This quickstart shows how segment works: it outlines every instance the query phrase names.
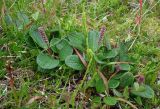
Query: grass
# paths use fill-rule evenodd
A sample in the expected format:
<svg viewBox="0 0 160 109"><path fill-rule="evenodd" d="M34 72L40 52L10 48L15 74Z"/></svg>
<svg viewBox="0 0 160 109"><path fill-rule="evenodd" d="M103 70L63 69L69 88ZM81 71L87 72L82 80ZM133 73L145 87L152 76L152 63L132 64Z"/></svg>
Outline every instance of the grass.
<svg viewBox="0 0 160 109"><path fill-rule="evenodd" d="M124 1L116 0L65 0L61 1L55 0L49 0L43 4L42 0L1 0L0 3L1 15L0 22L0 38L0 85L0 108L30 109L39 108L45 109L72 108L76 108L80 109L85 108L116 108L128 109L137 107L140 109L150 109L154 108L159 109L160 103L160 79L160 66L160 42L160 22L159 18L160 14L160 0L143 0L142 19L141 23L136 25L135 21L136 17L140 10L138 0L128 0ZM104 78L110 78L110 74L106 74L98 71L99 70L105 70L101 65L97 71L95 68L96 64L92 52L88 47L88 42L84 42L87 46L86 54L89 59L86 71L76 71L63 64L59 67L52 70L45 70L37 67L36 58L40 51L45 51L38 47L38 46L32 39L29 32L32 26L44 27L46 35L50 41L54 36L56 38L65 38L69 33L74 31L81 32L85 35L85 39L88 40L87 34L91 30L100 30L102 26L106 26L106 30L105 35L111 39L111 45L115 46L117 42L127 42L128 55L134 64L131 68L130 72L131 72L135 75L144 75L145 79L145 84L149 85L154 90L155 94L151 99L148 99L130 94L130 89L126 89L131 87L119 88L115 90L110 89L103 92L98 92L96 88L102 84L105 84L104 89L108 84ZM109 95L118 97L118 103L113 106L109 106L102 101L103 96L107 96ZM14 87L11 87L9 72L9 70L6 70L6 65L7 61L13 61L12 65L7 65L7 67L13 67ZM91 87L92 82L96 80L97 82L95 87ZM114 76L112 73L113 68L109 67L109 73ZM118 96L119 93L123 95L122 97ZM99 90L103 90L100 87Z"/></svg>

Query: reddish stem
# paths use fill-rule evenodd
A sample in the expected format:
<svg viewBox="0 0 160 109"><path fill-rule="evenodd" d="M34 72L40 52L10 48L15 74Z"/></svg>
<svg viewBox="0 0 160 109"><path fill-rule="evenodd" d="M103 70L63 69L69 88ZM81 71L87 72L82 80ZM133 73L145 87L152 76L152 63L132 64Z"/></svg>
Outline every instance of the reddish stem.
<svg viewBox="0 0 160 109"><path fill-rule="evenodd" d="M7 61L6 70L9 76L10 80L9 79L9 84L11 87L12 89L14 86L14 78L12 72L13 72L13 68L10 61Z"/></svg>
<svg viewBox="0 0 160 109"><path fill-rule="evenodd" d="M140 10L139 23L140 24L141 23L142 13L142 8L143 0L139 0Z"/></svg>
<svg viewBox="0 0 160 109"><path fill-rule="evenodd" d="M78 56L85 67L87 67L87 63L86 62L83 58L82 56L76 48L73 48Z"/></svg>

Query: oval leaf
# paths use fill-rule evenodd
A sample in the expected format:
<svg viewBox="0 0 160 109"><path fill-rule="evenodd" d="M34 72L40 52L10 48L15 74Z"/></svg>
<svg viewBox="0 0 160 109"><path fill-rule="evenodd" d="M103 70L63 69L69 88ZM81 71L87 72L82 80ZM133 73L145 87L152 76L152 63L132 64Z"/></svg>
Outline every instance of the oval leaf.
<svg viewBox="0 0 160 109"><path fill-rule="evenodd" d="M58 51L57 47L55 46L62 40L58 38L53 38L50 42L50 46L53 52L57 53Z"/></svg>
<svg viewBox="0 0 160 109"><path fill-rule="evenodd" d="M66 40L62 40L57 46L57 47L59 50L59 56L61 60L65 60L67 56L72 55L73 51L72 47L70 46Z"/></svg>
<svg viewBox="0 0 160 109"><path fill-rule="evenodd" d="M113 50L109 50L105 55L106 58L113 58L117 56L118 54L118 53L117 49L111 49Z"/></svg>
<svg viewBox="0 0 160 109"><path fill-rule="evenodd" d="M144 89L142 91L141 89L135 90L136 89L131 90L131 94L132 93L135 95L146 98L153 98L154 97L154 93L153 89L149 86L148 85L145 85L138 87ZM143 87L144 88L142 88L142 87Z"/></svg>
<svg viewBox="0 0 160 109"><path fill-rule="evenodd" d="M71 32L68 36L69 42L70 45L82 51L84 50L84 46L85 42L84 35L82 33L74 32L72 34Z"/></svg>
<svg viewBox="0 0 160 109"><path fill-rule="evenodd" d="M130 65L128 64L120 64L119 66L121 70L128 71L130 70Z"/></svg>
<svg viewBox="0 0 160 109"><path fill-rule="evenodd" d="M36 60L38 65L42 68L45 69L52 69L58 66L59 62L59 60L55 60L53 57L46 55L48 54L41 53L37 56L37 60Z"/></svg>
<svg viewBox="0 0 160 109"><path fill-rule="evenodd" d="M95 87L96 85L96 91L100 93L105 92L105 86L103 81L99 76L96 80Z"/></svg>
<svg viewBox="0 0 160 109"><path fill-rule="evenodd" d="M73 51L72 47L68 46L65 47L61 50L59 52L59 56L61 60L65 60L67 56L72 55Z"/></svg>
<svg viewBox="0 0 160 109"><path fill-rule="evenodd" d="M134 77L132 73L128 72L124 74L123 74L121 78L120 79L120 85L124 87L132 85L134 81Z"/></svg>
<svg viewBox="0 0 160 109"><path fill-rule="evenodd" d="M39 31L34 30L36 29L31 28L29 33L32 38L34 41L36 43L41 47L45 49L49 48L48 47L47 45L43 40L38 32Z"/></svg>
<svg viewBox="0 0 160 109"><path fill-rule="evenodd" d="M101 103L101 98L96 96L92 99L92 102L97 103Z"/></svg>
<svg viewBox="0 0 160 109"><path fill-rule="evenodd" d="M72 47L69 45L68 41L64 39L54 38L53 38L50 43L51 48L54 52L59 53L59 56L61 60L65 60L67 56L72 55L73 51Z"/></svg>
<svg viewBox="0 0 160 109"><path fill-rule="evenodd" d="M119 97L123 97L122 93L115 89L113 89L113 92L115 96Z"/></svg>
<svg viewBox="0 0 160 109"><path fill-rule="evenodd" d="M72 55L68 56L65 60L66 65L76 70L83 70L84 68L83 64L82 63L77 55Z"/></svg>
<svg viewBox="0 0 160 109"><path fill-rule="evenodd" d="M118 87L120 83L119 80L114 79L110 79L112 80L109 80L108 86L110 87L108 88L117 88Z"/></svg>
<svg viewBox="0 0 160 109"><path fill-rule="evenodd" d="M117 102L116 98L112 97L105 97L103 100L105 104L110 105L115 105Z"/></svg>
<svg viewBox="0 0 160 109"><path fill-rule="evenodd" d="M57 50L61 50L65 47L69 45L68 41L64 39L60 40L56 45L56 47L59 49Z"/></svg>

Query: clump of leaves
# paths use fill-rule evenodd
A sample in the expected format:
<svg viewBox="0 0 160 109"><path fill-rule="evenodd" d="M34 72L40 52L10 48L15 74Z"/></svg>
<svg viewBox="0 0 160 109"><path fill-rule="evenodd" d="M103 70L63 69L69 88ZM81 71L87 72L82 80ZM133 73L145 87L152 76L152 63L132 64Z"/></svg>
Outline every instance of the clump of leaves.
<svg viewBox="0 0 160 109"><path fill-rule="evenodd" d="M103 27L100 32L95 30L89 31L87 36L80 32L72 32L68 34L64 37L55 37L49 41L48 40L44 30L40 30L44 32L40 32L38 28L30 28L30 35L34 41L41 49L41 51L37 57L36 61L39 67L45 70L52 69L65 65L68 69L72 69L78 72L78 71L85 72L85 75L88 73L91 75L91 79L86 81L88 85L85 85L86 89L89 87L93 87L96 89L96 93L104 94L104 96L97 99L105 104L112 106L117 104L119 100L128 104L133 108L137 109L137 107L127 100L132 96L136 99L137 97L152 98L154 97L154 92L151 87L142 83L137 82L134 75L131 70L134 65L131 63L129 58L127 54L127 43L118 41L116 43L112 43L108 36L105 34L105 28ZM86 79L84 75L84 81ZM94 97L93 100L94 103ZM141 99L138 100L141 101Z"/></svg>

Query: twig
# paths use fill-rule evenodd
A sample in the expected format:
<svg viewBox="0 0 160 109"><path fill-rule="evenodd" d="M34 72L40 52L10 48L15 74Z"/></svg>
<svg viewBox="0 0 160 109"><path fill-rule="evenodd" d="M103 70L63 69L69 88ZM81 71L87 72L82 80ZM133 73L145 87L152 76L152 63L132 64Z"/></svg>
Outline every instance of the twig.
<svg viewBox="0 0 160 109"><path fill-rule="evenodd" d="M131 64L135 65L137 63L129 62L111 62L106 65L120 64ZM139 65L143 67L145 66L142 64L137 64Z"/></svg>
<svg viewBox="0 0 160 109"><path fill-rule="evenodd" d="M107 94L109 95L109 94L108 81L106 77L104 76L102 72L101 73L97 67L96 69L99 75L103 81L105 85ZM110 109L110 106L106 105L108 106L105 108Z"/></svg>
<svg viewBox="0 0 160 109"><path fill-rule="evenodd" d="M27 25L25 25L23 29L26 30L30 28L34 22L32 19Z"/></svg>
<svg viewBox="0 0 160 109"><path fill-rule="evenodd" d="M99 75L102 79L104 83L106 88L107 94L109 94L108 84L108 80L107 79L103 74L102 71L101 73L97 67L96 69Z"/></svg>
<svg viewBox="0 0 160 109"><path fill-rule="evenodd" d="M127 103L129 105L134 109L138 109L135 105L128 101L122 98L117 98L117 100Z"/></svg>
<svg viewBox="0 0 160 109"><path fill-rule="evenodd" d="M104 73L101 73L98 69L97 67L96 69L99 75L102 79L105 85L107 93L109 94L108 83L108 82L106 78L103 74ZM74 48L75 51L78 56L83 64L86 68L88 67L86 62L78 51L78 50Z"/></svg>
<svg viewBox="0 0 160 109"><path fill-rule="evenodd" d="M1 56L0 58L20 58L20 56Z"/></svg>
<svg viewBox="0 0 160 109"><path fill-rule="evenodd" d="M90 61L88 66L86 62L78 51L77 49L73 48L80 59L83 64L87 69L84 77L80 86L82 85L86 77L88 71L90 67L92 60L92 58ZM109 94L108 83L107 79L106 78L103 74L104 73L101 73L98 69L97 67L96 69L99 75L102 79L104 83L106 88L107 94ZM109 109L108 105L107 108Z"/></svg>
<svg viewBox="0 0 160 109"><path fill-rule="evenodd" d="M83 65L86 66L86 70L85 74L81 82L77 87L77 88L73 94L71 100L71 102L73 102L75 101L75 97L77 94L79 90L82 86L84 82L86 79L87 75L89 72L91 66L92 60L93 62L93 57L92 57L87 65L87 67L85 64ZM74 107L74 102L73 104ZM79 53L78 51L77 53ZM80 54L80 56L81 56L81 55ZM82 57L82 59L83 59L83 58Z"/></svg>
<svg viewBox="0 0 160 109"><path fill-rule="evenodd" d="M113 73L110 77L108 81L109 81L119 72L114 72L116 73Z"/></svg>
<svg viewBox="0 0 160 109"><path fill-rule="evenodd" d="M85 67L87 67L87 63L83 58L82 56L76 48L73 48L81 61Z"/></svg>

